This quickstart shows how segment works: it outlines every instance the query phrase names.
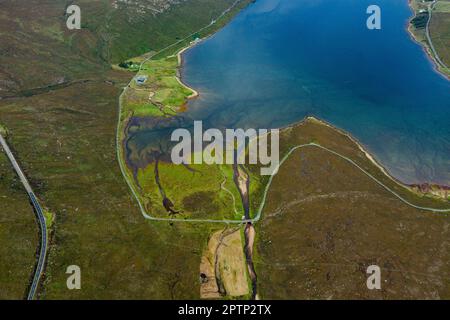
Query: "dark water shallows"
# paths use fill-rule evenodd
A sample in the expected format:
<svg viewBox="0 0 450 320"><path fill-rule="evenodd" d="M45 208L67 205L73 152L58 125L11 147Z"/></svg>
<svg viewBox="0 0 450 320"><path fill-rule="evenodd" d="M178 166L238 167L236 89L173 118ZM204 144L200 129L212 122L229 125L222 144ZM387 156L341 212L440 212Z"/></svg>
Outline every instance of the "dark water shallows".
<svg viewBox="0 0 450 320"><path fill-rule="evenodd" d="M171 132L180 126L188 127L196 120L203 120L205 128L271 128L285 126L296 122L308 115L314 115L350 132L396 177L407 183L433 182L450 185L450 82L437 72L421 47L411 39L406 27L411 13L406 0L258 0L215 35L184 53L183 80L201 93L200 98L190 101L188 111L166 122L156 119L132 119L126 144L128 163L134 167L143 167L151 160L152 148L165 148ZM366 9L371 4L379 4L382 10L382 30L371 31L366 28Z"/></svg>
<svg viewBox="0 0 450 320"><path fill-rule="evenodd" d="M450 185L450 82L437 73L422 48L410 38L406 26L411 13L406 0L258 0L213 37L187 51L184 56L183 81L200 91L201 97L190 102L186 116L192 119L206 121L208 127L265 127L279 127L294 123L308 115L314 115L348 131L361 141L394 176L407 183L432 182ZM382 30L369 31L366 27L366 8L371 4L378 4L382 10Z"/></svg>

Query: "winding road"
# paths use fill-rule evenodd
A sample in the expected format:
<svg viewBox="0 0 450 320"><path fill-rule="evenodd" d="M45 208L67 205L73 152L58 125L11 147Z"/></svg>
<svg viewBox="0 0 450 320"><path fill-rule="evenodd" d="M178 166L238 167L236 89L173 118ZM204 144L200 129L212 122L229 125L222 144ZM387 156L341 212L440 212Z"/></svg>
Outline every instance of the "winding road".
<svg viewBox="0 0 450 320"><path fill-rule="evenodd" d="M428 5L428 9L429 17L426 26L426 37L430 47L432 54L434 57L437 63L441 65L441 67L448 69L448 68L445 64L440 58L433 44L430 33L430 28L429 28L432 18L432 13L438 1L434 1Z"/></svg>
<svg viewBox="0 0 450 320"><path fill-rule="evenodd" d="M124 119L122 119L122 99L127 89L134 80L134 76L124 88L119 98L118 122L116 132L116 152L117 158L121 172L127 184L138 204L140 210L145 219L156 221L181 222L202 222L217 223L238 224L252 221L244 220L221 220L199 219L192 219L162 218L151 217L146 211L131 179L127 173L126 165L124 162L124 158L122 145L121 132L123 125ZM152 54L142 61L136 74L138 74L142 69L145 63L154 57L170 48L187 41L197 34L214 25L222 18L240 3L243 1L241 0L236 0L230 7L225 10L215 19L214 19L207 25L172 44Z"/></svg>
<svg viewBox="0 0 450 320"><path fill-rule="evenodd" d="M35 296L44 268L45 263L48 244L47 233L47 226L43 210L38 201L25 175L17 162L6 141L0 133L0 143L8 158L15 171L24 187L29 197L30 201L34 208L37 218L38 218L41 236L41 240L39 258L35 270L32 283L31 284L27 298L29 300L33 300Z"/></svg>
<svg viewBox="0 0 450 320"><path fill-rule="evenodd" d="M257 222L261 219L262 211L265 205L266 197L274 176L271 176L269 182L266 187L261 205L254 219L232 220L198 219L160 218L149 215L143 205L132 181L128 175L122 152L121 130L123 127L123 120L121 116L122 110L122 101L124 94L134 78L133 78L123 91L119 98L119 112L116 136L116 151L120 169L127 184L137 202L143 217L148 220L156 221L179 222L204 223L215 223L232 224L253 223ZM350 163L389 192L406 204L417 209L434 212L449 213L450 209L438 209L418 206L411 203L392 190L362 168L351 159L332 150L315 143L299 145L292 148L280 162L278 168L283 164L292 153L298 149L308 147L316 147L333 154L341 158ZM222 12L217 19L211 21L211 23L195 32L176 42L156 52L141 62L137 75L146 62L162 52L187 40L196 34L210 27L231 10L242 0L236 0L231 7ZM431 11L430 18L427 25L427 34L429 38L429 25L431 18ZM432 9L437 1L434 1L430 8Z"/></svg>
<svg viewBox="0 0 450 320"><path fill-rule="evenodd" d="M450 209L441 209L426 207L419 206L412 203L407 200L391 189L376 178L351 159L337 152L316 143L309 143L307 144L297 145L290 150L283 158L279 163L278 168L289 158L292 153L302 148L306 148L310 147L317 148L332 154L344 160L352 165L358 169L375 182L397 198L405 204L409 206L420 210L433 212L440 213L449 213ZM253 222L258 222L261 218L263 209L265 205L267 194L270 188L273 179L275 175L272 175L270 178L265 190L261 204L256 216L253 220ZM394 182L398 183L397 181L393 180ZM403 185L399 184L399 185L404 187Z"/></svg>
<svg viewBox="0 0 450 320"><path fill-rule="evenodd" d="M355 167L390 193L392 194L402 202L409 206L420 210L438 213L450 213L450 209L442 209L419 206L412 203L407 200L380 181L367 171L351 159L337 152L316 143L308 143L295 146L283 157L278 166L278 170L284 162L296 151L303 148L318 148L334 155L346 161ZM263 198L260 206L254 219L233 220L225 220L203 219L190 219L168 218L161 218L150 216L144 208L133 186L130 181L126 180L139 205L141 212L145 219L156 221L179 222L190 222L194 223L198 222L209 223L235 224L252 223L256 223L261 219L263 210L265 206L267 195L273 180L276 175L272 175L270 178L263 194ZM406 188L406 187L398 183L398 182L391 178L396 183Z"/></svg>

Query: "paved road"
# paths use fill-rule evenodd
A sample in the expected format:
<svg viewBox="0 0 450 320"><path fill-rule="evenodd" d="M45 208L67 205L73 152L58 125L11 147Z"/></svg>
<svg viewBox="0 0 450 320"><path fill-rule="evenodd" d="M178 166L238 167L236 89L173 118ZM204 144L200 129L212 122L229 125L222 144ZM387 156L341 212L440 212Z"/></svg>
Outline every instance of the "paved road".
<svg viewBox="0 0 450 320"><path fill-rule="evenodd" d="M47 236L47 227L46 222L42 208L39 203L25 175L16 160L8 145L2 135L0 133L0 143L4 150L16 173L20 179L28 195L38 217L41 234L41 241L39 259L36 267L35 272L33 279L27 298L29 300L33 300L44 268L48 243Z"/></svg>
<svg viewBox="0 0 450 320"><path fill-rule="evenodd" d="M123 129L122 118L122 99L127 89L134 80L134 76L123 90L119 98L118 117L118 121L116 129L116 153L120 169L127 184L138 204L140 211L145 219L156 221L179 222L190 222L195 223L200 222L225 224L238 224L252 222L252 220L225 220L203 219L188 219L166 218L159 218L148 215L143 205L139 195L135 188L132 178L128 176L126 166L124 162L124 156L122 153L122 149L121 130ZM210 27L216 23L240 3L243 1L241 0L236 0L232 5L221 13L217 18L212 20L209 24L178 41L156 52L141 62L139 69L136 73L137 74L141 71L145 63L157 55L172 47L192 38L192 36Z"/></svg>
<svg viewBox="0 0 450 320"><path fill-rule="evenodd" d="M175 222L207 223L230 224L255 223L261 219L262 211L264 207L267 194L273 178L273 176L271 176L263 197L263 200L255 218L251 219L237 220L194 219L162 218L151 216L144 207L131 179L127 173L126 166L123 159L121 135L122 123L123 119L121 118L122 110L122 99L127 89L133 80L132 78L130 82L125 88L119 98L119 113L116 134L116 151L120 169L127 184L138 204L140 210L144 218L152 221ZM279 165L280 167L295 150L306 147L316 147L331 153L349 162L360 170L381 186L398 198L404 203L410 206L421 210L435 212L441 212L445 213L450 212L450 209L439 209L417 206L409 202L374 177L350 159L332 150L326 148L314 143L299 145L293 148L282 160ZM166 50L187 40L197 33L200 32L216 23L221 18L235 7L235 6L243 0L236 0L231 7L226 10L208 25L180 40L158 51L150 56L141 63L137 75L146 62ZM429 21L428 20L427 29L428 30Z"/></svg>
<svg viewBox="0 0 450 320"><path fill-rule="evenodd" d="M397 198L402 202L409 206L420 210L438 213L450 213L450 209L444 209L425 207L416 205L410 202L380 181L351 159L337 152L316 143L306 143L308 144L297 145L290 150L279 163L278 168L280 168L287 159L296 151L303 148L319 148L340 158L348 162ZM155 221L179 222L204 223L240 224L245 223L256 223L261 219L263 210L265 206L268 193L273 179L277 175L272 175L269 180L264 192L262 201L254 219L234 220L224 220L202 219L191 219L169 218L160 218L149 215L143 206L133 187L129 182L128 179L126 179L138 202L141 212L145 219ZM406 187L400 184L399 185L406 188ZM399 183L394 180L394 182Z"/></svg>
<svg viewBox="0 0 450 320"><path fill-rule="evenodd" d="M440 64L442 68L448 68L445 64L440 58L434 46L430 35L430 31L429 27L432 19L432 13L434 9L434 8L438 1L434 1L428 6L429 18L426 25L426 37L433 55L434 55L435 59L439 65Z"/></svg>
<svg viewBox="0 0 450 320"><path fill-rule="evenodd" d="M438 213L449 213L450 209L442 209L426 207L419 206L412 203L407 200L390 188L384 184L364 169L351 159L337 152L316 143L308 143L306 144L298 145L292 148L284 157L279 163L278 168L292 155L292 153L299 149L304 148L318 148L322 150L332 154L346 161L358 169L363 173L397 198L402 202L409 206L420 210L433 212ZM267 195L271 185L274 175L270 177L270 178L265 190L261 204L256 216L253 220L253 222L257 222L261 219L263 208L264 210ZM404 187L403 185L399 184L400 186ZM394 182L399 183L394 180Z"/></svg>

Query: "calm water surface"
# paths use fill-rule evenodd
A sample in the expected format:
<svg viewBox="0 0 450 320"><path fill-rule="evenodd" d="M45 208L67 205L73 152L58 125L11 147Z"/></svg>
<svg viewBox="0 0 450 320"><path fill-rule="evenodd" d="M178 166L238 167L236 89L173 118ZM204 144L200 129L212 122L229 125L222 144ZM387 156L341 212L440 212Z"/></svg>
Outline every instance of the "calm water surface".
<svg viewBox="0 0 450 320"><path fill-rule="evenodd" d="M314 115L348 131L361 141L392 174L406 183L433 182L450 185L450 82L436 72L421 47L411 39L405 27L412 14L406 0L259 0L241 13L227 26L212 37L186 52L182 76L186 83L200 91L201 97L189 103L189 111L184 115L189 119L204 120L207 127L262 128L279 127L294 123L309 115ZM366 27L366 8L371 4L378 4L382 10L382 30L369 31ZM154 133L142 132L133 137L133 142L143 148Z"/></svg>

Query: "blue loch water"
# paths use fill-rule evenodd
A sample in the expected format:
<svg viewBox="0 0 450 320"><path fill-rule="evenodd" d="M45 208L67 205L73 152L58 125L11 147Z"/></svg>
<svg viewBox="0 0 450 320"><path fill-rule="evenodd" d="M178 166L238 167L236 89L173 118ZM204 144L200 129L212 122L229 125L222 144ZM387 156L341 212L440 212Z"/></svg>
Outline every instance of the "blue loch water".
<svg viewBox="0 0 450 320"><path fill-rule="evenodd" d="M208 127L231 128L268 128L285 126L296 122L309 115L317 116L351 133L396 177L407 183L432 182L450 185L450 82L437 72L420 45L413 41L405 28L412 13L406 0L257 0L214 36L185 52L182 73L183 81L200 91L201 97L190 102L186 117L196 120L204 120ZM366 8L372 4L380 5L382 12L382 30L368 30Z"/></svg>
<svg viewBox="0 0 450 320"><path fill-rule="evenodd" d="M412 40L406 28L412 13L406 0L257 0L217 33L184 53L182 80L200 92L200 97L189 102L188 111L168 120L133 118L128 128L128 138L125 144L128 162L134 168L143 167L151 160L154 148L168 150L168 141L173 128L190 127L194 120L203 120L205 128L276 128L294 123L309 115L321 118L351 133L385 166L392 175L406 183L433 182L450 186L450 82L437 72L421 46ZM380 5L382 12L382 30L368 30L366 8L372 4Z"/></svg>

